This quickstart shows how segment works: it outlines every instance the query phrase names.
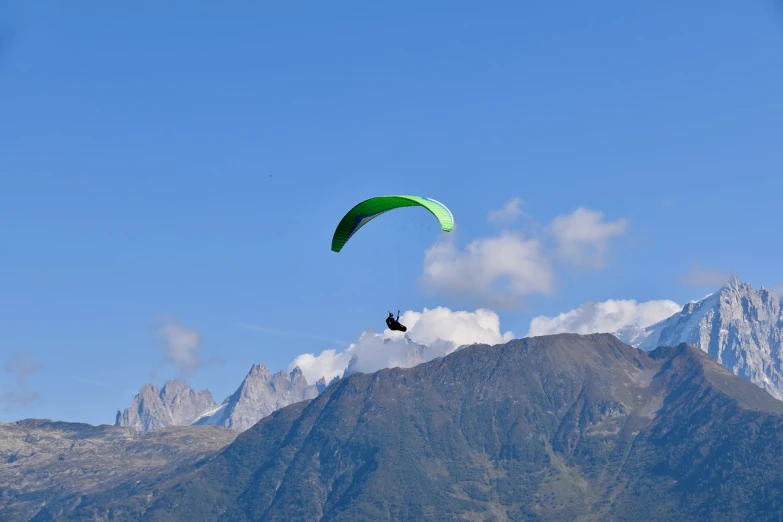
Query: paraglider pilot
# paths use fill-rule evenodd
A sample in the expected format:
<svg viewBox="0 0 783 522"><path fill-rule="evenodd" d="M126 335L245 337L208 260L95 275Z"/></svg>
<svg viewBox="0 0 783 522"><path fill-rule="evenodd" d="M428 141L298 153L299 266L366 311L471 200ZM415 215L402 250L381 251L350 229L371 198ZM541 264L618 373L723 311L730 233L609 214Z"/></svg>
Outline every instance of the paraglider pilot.
<svg viewBox="0 0 783 522"><path fill-rule="evenodd" d="M396 320L393 313L389 311L389 315L386 319L386 323L389 329L395 331L399 331L406 332L407 328L399 322L399 309Z"/></svg>

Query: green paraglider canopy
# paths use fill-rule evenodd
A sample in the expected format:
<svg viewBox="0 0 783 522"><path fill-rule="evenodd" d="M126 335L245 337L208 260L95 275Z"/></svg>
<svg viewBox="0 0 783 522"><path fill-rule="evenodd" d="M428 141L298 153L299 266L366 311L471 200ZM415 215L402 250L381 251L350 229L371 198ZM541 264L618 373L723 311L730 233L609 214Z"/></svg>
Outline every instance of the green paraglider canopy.
<svg viewBox="0 0 783 522"><path fill-rule="evenodd" d="M356 205L342 218L335 231L332 242L332 251L339 252L347 242L360 228L373 219L386 212L404 207L419 206L426 208L437 218L443 231L447 232L451 231L454 225L454 220L451 211L443 204L430 198L420 196L404 195L393 195L391 196L379 196L368 199Z"/></svg>

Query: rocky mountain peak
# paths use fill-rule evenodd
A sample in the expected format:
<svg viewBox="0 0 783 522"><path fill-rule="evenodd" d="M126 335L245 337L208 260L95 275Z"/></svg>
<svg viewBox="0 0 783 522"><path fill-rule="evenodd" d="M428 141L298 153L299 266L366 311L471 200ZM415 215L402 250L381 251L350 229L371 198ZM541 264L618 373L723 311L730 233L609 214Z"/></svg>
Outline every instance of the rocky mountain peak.
<svg viewBox="0 0 783 522"><path fill-rule="evenodd" d="M217 406L211 394L207 389L196 393L185 381L173 379L166 382L161 390L150 383L143 384L130 407L122 412L118 411L115 420L115 426L127 426L139 431L151 431L169 426L188 425L194 422L205 413Z"/></svg>
<svg viewBox="0 0 783 522"><path fill-rule="evenodd" d="M143 398L150 398L159 396L160 391L157 387L150 383L146 383L141 386L139 394Z"/></svg>
<svg viewBox="0 0 783 522"><path fill-rule="evenodd" d="M217 425L236 430L243 431L278 409L293 403L314 398L328 387L324 378L312 385L308 383L301 369L297 366L290 372L281 370L273 374L265 364L253 364L236 391L224 400L221 405L217 405L210 391L204 390L197 392L181 379L169 379L160 390L150 382L142 385L131 406L123 411L118 410L115 419L115 426L128 426L140 431L148 432L170 426L201 425Z"/></svg>
<svg viewBox="0 0 783 522"><path fill-rule="evenodd" d="M309 385L301 370L297 366L289 373L282 370L272 374L264 364L254 364L236 391L223 402L219 409L209 415L197 420L196 424L213 424L240 431L244 431L262 419L280 408L293 403L316 398L320 392L317 384Z"/></svg>
<svg viewBox="0 0 783 522"><path fill-rule="evenodd" d="M248 373L248 377L259 378L265 381L269 381L271 378L271 372L266 365L262 364L254 364L251 368L250 372Z"/></svg>
<svg viewBox="0 0 783 522"><path fill-rule="evenodd" d="M176 379L173 379L166 381L160 391L161 397L172 398L184 394L195 393L189 385L184 380Z"/></svg>
<svg viewBox="0 0 783 522"><path fill-rule="evenodd" d="M741 281L735 276L716 292L700 300L686 304L679 313L647 328L633 339L624 338L622 332L617 336L634 346L649 350L661 345L676 345L683 342L699 347L735 374L758 385L775 397L783 400L783 314L780 297L766 289L755 290L750 284Z"/></svg>

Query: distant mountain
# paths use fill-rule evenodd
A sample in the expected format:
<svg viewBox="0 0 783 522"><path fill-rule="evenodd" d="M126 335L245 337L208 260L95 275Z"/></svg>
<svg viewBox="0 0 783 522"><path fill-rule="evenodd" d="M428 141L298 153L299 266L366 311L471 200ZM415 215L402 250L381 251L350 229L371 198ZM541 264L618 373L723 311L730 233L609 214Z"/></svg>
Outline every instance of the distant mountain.
<svg viewBox="0 0 783 522"><path fill-rule="evenodd" d="M207 389L197 393L183 380L168 380L160 391L152 384L143 385L130 407L116 414L115 426L124 426L146 432L170 426L205 425L216 425L242 432L259 420L281 407L300 401L314 398L327 387L323 378L310 386L298 367L288 374L282 371L272 374L266 366L258 364L253 366L237 390L218 406Z"/></svg>
<svg viewBox="0 0 783 522"><path fill-rule="evenodd" d="M184 380L168 380L160 391L152 384L144 384L130 406L122 413L118 411L115 420L115 426L123 426L146 432L171 426L183 426L192 424L209 412L215 410L217 406L210 392L206 390L199 392L194 391Z"/></svg>
<svg viewBox="0 0 783 522"><path fill-rule="evenodd" d="M326 387L323 378L314 385L309 385L298 366L288 374L282 371L272 374L266 366L258 364L253 366L237 390L223 402L221 406L196 421L197 425L206 424L217 425L236 430L241 432L249 428L262 418L283 407L293 403L315 398Z"/></svg>
<svg viewBox="0 0 783 522"><path fill-rule="evenodd" d="M184 465L162 479L152 474L129 486L120 485L87 495L51 520L131 520L230 521L315 520L324 521L381 520L419 521L438 520L732 521L739 520L769 521L783 518L783 403L731 373L699 349L684 344L642 352L607 334L562 334L517 340L497 346L475 345L409 369L386 369L370 374L356 373L335 383L316 398L279 409L241 434L232 444L202 464Z"/></svg>
<svg viewBox="0 0 783 522"><path fill-rule="evenodd" d="M621 331L616 334L621 340L647 351L661 345L675 345L683 342L699 347L735 374L759 386L778 399L783 400L783 304L780 296L770 290L762 288L757 292L751 285L740 281L735 277L717 292L702 299L685 305L681 312L667 319L643 329Z"/></svg>
<svg viewBox="0 0 783 522"><path fill-rule="evenodd" d="M185 427L162 429L150 434L144 434L128 428L29 419L12 423L0 423L0 521L51 520L57 513L68 512L79 504L82 495L125 484L126 489L143 477L162 478L178 465L196 462L222 449L237 436L237 432L211 427Z"/></svg>

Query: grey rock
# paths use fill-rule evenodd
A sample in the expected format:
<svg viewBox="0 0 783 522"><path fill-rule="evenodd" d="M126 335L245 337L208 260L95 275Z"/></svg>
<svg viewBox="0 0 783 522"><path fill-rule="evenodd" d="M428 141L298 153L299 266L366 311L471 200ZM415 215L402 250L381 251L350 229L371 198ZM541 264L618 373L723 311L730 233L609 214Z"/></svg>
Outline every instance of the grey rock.
<svg viewBox="0 0 783 522"><path fill-rule="evenodd" d="M237 390L223 402L219 409L210 415L202 417L196 421L196 425L207 424L216 425L239 431L243 431L249 428L260 420L282 407L298 402L315 398L319 393L319 384L309 385L299 368L295 368L288 374L282 371L272 374L264 364L255 364L251 369Z"/></svg>
<svg viewBox="0 0 783 522"><path fill-rule="evenodd" d="M49 420L29 419L11 423L0 423L0 521L32 520L37 514L41 520L52 520L39 512L57 513L77 506L82 495L114 488L129 493L145 478L159 479L179 466L194 462L212 455L233 441L239 433L214 427L183 427L163 428L151 433L142 433L129 427L95 426L79 423L53 422Z"/></svg>
<svg viewBox="0 0 783 522"><path fill-rule="evenodd" d="M742 282L735 277L717 292L697 301L686 304L680 313L646 328L641 332L619 332L615 335L625 342L641 349L650 350L660 346L687 343L700 348L736 375L757 385L779 400L783 400L783 314L780 295L763 287L757 291L749 284Z"/></svg>
<svg viewBox="0 0 783 522"><path fill-rule="evenodd" d="M152 383L143 385L130 407L116 414L115 425L129 427L138 431L148 432L171 426L214 425L239 431L243 431L278 409L293 403L314 398L328 387L324 378L312 385L308 384L301 370L297 366L289 373L282 371L272 374L264 364L255 364L251 369L237 390L219 405L215 402L211 393L207 390L196 392L183 380L169 380L160 391Z"/></svg>
<svg viewBox="0 0 783 522"><path fill-rule="evenodd" d="M207 413L218 407L208 389L196 393L184 380L168 380L160 391L150 383L143 385L129 408L125 409L121 414L118 410L114 426L123 426L146 432L170 426L182 426L192 424Z"/></svg>

